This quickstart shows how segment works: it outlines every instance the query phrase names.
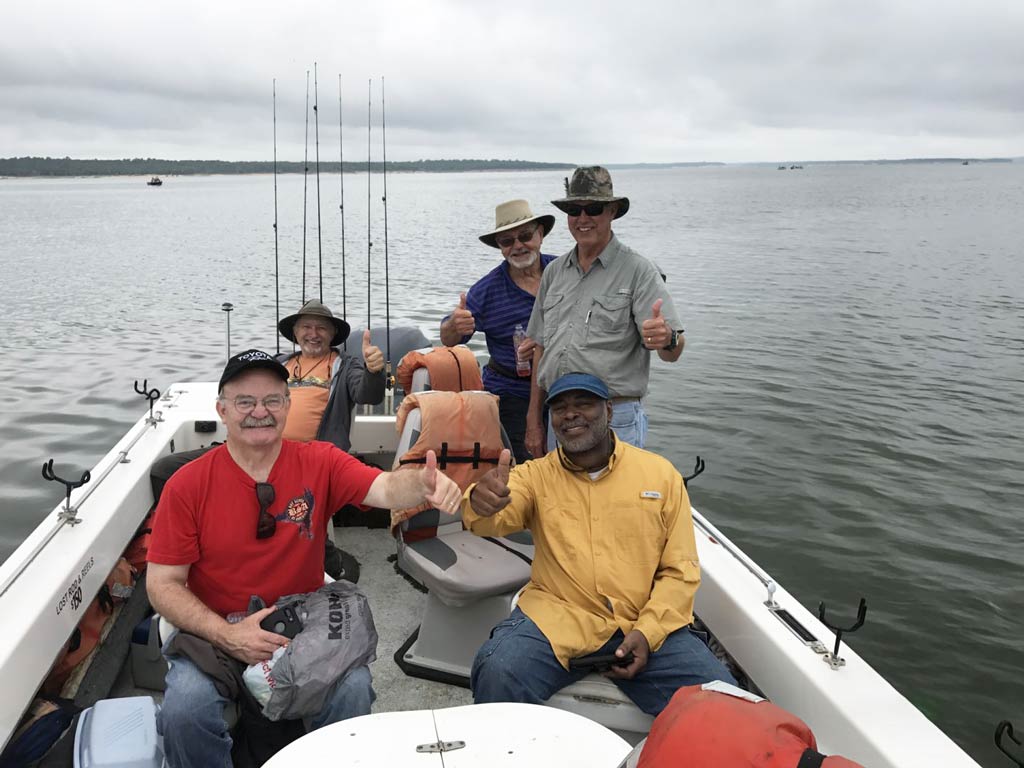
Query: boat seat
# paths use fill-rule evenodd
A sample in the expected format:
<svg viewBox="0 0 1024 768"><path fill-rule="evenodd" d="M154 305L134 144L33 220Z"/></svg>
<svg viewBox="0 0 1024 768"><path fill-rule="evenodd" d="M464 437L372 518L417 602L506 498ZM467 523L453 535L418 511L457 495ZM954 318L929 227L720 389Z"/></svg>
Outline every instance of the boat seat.
<svg viewBox="0 0 1024 768"><path fill-rule="evenodd" d="M480 537L464 529L460 511L450 516L432 507L397 516L398 567L448 605L458 607L489 596L514 592L528 580L533 556L533 544L528 532L503 538ZM398 418L405 418L396 453L396 468L416 459L408 457L433 449L437 455L440 469L458 482L463 489L495 466L497 453L507 445L498 422L496 396L481 392L420 392L408 397ZM424 411L429 419L441 423L452 439L435 444L435 439L423 434ZM477 434L471 422L477 423L482 418L490 422L483 434ZM479 461L473 464L474 451Z"/></svg>
<svg viewBox="0 0 1024 768"><path fill-rule="evenodd" d="M534 547L528 531L509 537L480 537L462 528L461 511L452 516L430 507L394 511L392 519L397 541L397 567L429 591L421 625L394 657L407 674L467 686L473 657L495 623L508 613L512 594L529 580ZM439 468L464 489L496 465L499 453L509 444L499 424L496 395L484 392L419 391L406 397L397 416L401 434L396 452L396 469L422 463L426 450L435 450Z"/></svg>

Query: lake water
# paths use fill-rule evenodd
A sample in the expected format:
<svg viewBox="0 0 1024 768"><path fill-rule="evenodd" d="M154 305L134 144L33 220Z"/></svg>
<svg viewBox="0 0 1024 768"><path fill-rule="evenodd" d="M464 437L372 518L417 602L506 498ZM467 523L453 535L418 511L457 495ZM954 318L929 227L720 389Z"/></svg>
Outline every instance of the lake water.
<svg viewBox="0 0 1024 768"><path fill-rule="evenodd" d="M688 342L680 364L654 363L650 389L651 447L687 473L700 453L709 468L690 488L694 503L813 611L821 599L840 617L851 619L861 595L868 599L867 623L849 642L892 683L985 766L1006 765L990 739L997 722L1008 717L1024 729L1024 564L1021 382L1024 378L1024 163L956 165L810 166L797 172L750 166L616 171L616 190L631 197L631 212L614 227L623 241L660 263L684 320ZM91 467L143 412L134 380L164 389L175 380L216 379L226 354L223 302L231 301L232 348L276 348L272 176L167 178L162 188L148 188L140 178L0 180L0 395L0 559L6 557L59 500L59 487L41 480L40 464L51 457L67 476ZM390 175L388 178L391 322L436 327L464 289L496 263L497 253L476 241L491 226L496 202L526 196L538 212L557 212L545 202L562 194L562 172ZM367 310L367 176L345 176L347 309L353 324L364 324ZM282 315L301 304L303 178L279 178ZM324 300L338 312L343 308L338 175L320 177ZM371 311L373 325L384 323L384 243L379 175L373 177ZM319 292L315 180L310 176L307 296ZM572 244L561 215L544 251L559 254Z"/></svg>

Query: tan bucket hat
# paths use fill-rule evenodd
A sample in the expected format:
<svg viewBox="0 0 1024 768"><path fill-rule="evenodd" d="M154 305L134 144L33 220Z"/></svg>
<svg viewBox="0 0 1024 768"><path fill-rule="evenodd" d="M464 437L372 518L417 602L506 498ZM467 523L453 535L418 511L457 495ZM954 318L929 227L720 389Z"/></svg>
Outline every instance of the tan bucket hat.
<svg viewBox="0 0 1024 768"><path fill-rule="evenodd" d="M567 204L582 202L615 202L619 204L618 209L614 218L619 218L625 215L629 208L629 199L625 197L618 197L614 195L611 177L609 171L601 166L585 166L576 168L571 179L565 178L566 197L550 201L558 208L564 212Z"/></svg>
<svg viewBox="0 0 1024 768"><path fill-rule="evenodd" d="M335 332L330 343L332 347L340 345L349 336L350 327L347 322L334 316L328 307L316 299L311 299L305 303L297 313L287 316L279 321L278 327L280 334L293 343L297 343L294 334L294 326L300 316L307 315L325 318L331 321L335 328Z"/></svg>
<svg viewBox="0 0 1024 768"><path fill-rule="evenodd" d="M539 221L543 228L544 237L550 232L555 223L555 217L551 215L541 215L537 216L533 214L527 201L522 199L517 199L504 202L498 205L495 210L495 229L479 237L482 242L492 247L497 248L496 236L502 232L519 227L533 221Z"/></svg>

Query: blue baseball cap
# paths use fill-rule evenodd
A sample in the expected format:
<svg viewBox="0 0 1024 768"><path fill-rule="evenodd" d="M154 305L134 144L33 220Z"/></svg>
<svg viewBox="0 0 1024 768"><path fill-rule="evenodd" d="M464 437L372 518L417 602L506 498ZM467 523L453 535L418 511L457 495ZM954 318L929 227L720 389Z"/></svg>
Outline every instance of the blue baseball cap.
<svg viewBox="0 0 1024 768"><path fill-rule="evenodd" d="M545 403L549 405L558 396L568 391L580 390L592 393L605 401L611 398L606 384L599 378L593 375L579 372L572 372L564 375L557 379L548 391L548 396Z"/></svg>

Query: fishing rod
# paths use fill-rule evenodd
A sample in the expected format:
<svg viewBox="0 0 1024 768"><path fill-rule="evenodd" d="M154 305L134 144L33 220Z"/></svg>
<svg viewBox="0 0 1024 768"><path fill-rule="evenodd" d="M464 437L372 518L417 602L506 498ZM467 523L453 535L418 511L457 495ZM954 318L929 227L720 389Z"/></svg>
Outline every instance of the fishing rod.
<svg viewBox="0 0 1024 768"><path fill-rule="evenodd" d="M306 261L307 207L308 173L308 125L309 103L309 73L307 69L306 76L306 96L305 119L305 139L304 162L304 187L303 210L303 236L302 259L302 304L304 305L306 301Z"/></svg>
<svg viewBox="0 0 1024 768"><path fill-rule="evenodd" d="M386 338L385 379L387 388L391 389L393 385L391 371L390 342L390 308L388 244L387 194L386 173L386 126L384 88L384 79L382 75L381 79L382 127L382 170L383 192L382 196L384 219L384 249L385 283L386 327Z"/></svg>
<svg viewBox="0 0 1024 768"><path fill-rule="evenodd" d="M367 126L368 132L367 155L367 328L371 328L371 254L372 250L371 229L371 151L372 125L371 121L372 111L372 77L368 82L368 115Z"/></svg>
<svg viewBox="0 0 1024 768"><path fill-rule="evenodd" d="M341 76L339 72L338 79L339 131L339 169L340 203L339 208L341 219L341 255L342 277L342 317L347 319L346 257L345 244L344 192L343 176L344 172L343 149L342 120L342 105ZM347 339L343 344L343 348L347 350Z"/></svg>
<svg viewBox="0 0 1024 768"><path fill-rule="evenodd" d="M319 274L319 299L322 304L323 301L323 276L322 253L321 222L320 187L319 166L318 110L317 62L314 62L314 103L313 107L315 126L316 181L317 197L318 252Z"/></svg>
<svg viewBox="0 0 1024 768"><path fill-rule="evenodd" d="M274 194L274 222L273 226L275 238L275 319L274 335L277 345L277 352L280 356L280 334L278 330L278 326L280 319L279 268L278 221L277 159L276 124L276 77L273 81L273 140Z"/></svg>

